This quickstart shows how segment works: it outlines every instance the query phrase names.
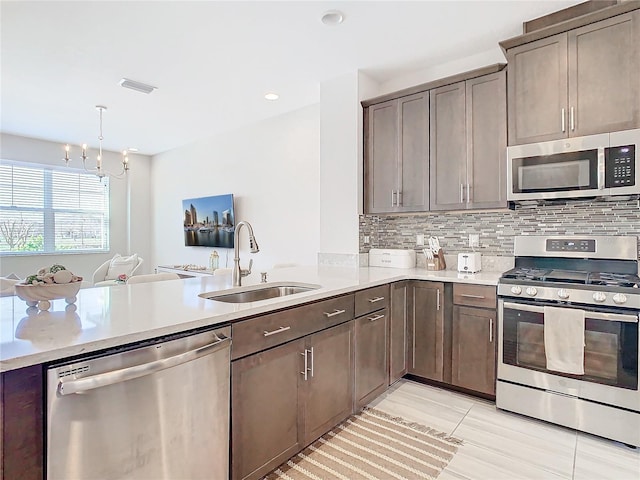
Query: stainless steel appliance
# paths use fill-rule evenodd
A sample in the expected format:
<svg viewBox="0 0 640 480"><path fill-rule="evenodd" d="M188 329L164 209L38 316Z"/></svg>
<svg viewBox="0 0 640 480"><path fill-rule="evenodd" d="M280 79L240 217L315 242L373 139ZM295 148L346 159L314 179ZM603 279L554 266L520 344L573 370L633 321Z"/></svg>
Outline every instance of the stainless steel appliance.
<svg viewBox="0 0 640 480"><path fill-rule="evenodd" d="M503 274L498 283L499 333L496 402L497 407L573 428L640 447L640 391L638 387L638 325L640 310L640 279L638 275L638 239L633 236L581 236L572 237L521 236L515 239L515 268ZM584 317L584 328L579 333L580 362L578 371L556 367L550 351L559 346L561 355L575 343L571 337L552 338L552 329L568 325L576 315ZM548 349L550 339L556 343Z"/></svg>
<svg viewBox="0 0 640 480"><path fill-rule="evenodd" d="M48 480L101 479L159 480L183 478L194 479L228 479L229 462L230 327L179 338L169 338L130 350L111 352L103 356L52 366L47 373L47 476Z"/></svg>
<svg viewBox="0 0 640 480"><path fill-rule="evenodd" d="M567 198L615 196L620 195L640 195L640 129L636 129L532 144L507 147L508 162L507 167L508 188L507 199L514 202Z"/></svg>

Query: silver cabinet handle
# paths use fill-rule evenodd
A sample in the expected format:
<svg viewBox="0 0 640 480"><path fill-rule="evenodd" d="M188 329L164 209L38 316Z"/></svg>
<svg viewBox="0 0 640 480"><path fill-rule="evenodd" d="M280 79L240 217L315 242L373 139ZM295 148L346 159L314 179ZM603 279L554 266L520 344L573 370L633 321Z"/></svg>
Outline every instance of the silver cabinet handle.
<svg viewBox="0 0 640 480"><path fill-rule="evenodd" d="M485 299L485 296L481 295L465 294L461 294L462 297L478 299Z"/></svg>
<svg viewBox="0 0 640 480"><path fill-rule="evenodd" d="M337 309L330 313L326 312L323 312L326 317L329 318L334 316L339 315L346 312L346 310L339 310Z"/></svg>
<svg viewBox="0 0 640 480"><path fill-rule="evenodd" d="M575 131L575 114L574 116L575 109L576 108L572 107L570 109L570 125L571 131Z"/></svg>
<svg viewBox="0 0 640 480"><path fill-rule="evenodd" d="M103 373L88 377L58 383L58 391L60 395L67 395L84 392L98 388L134 379L151 374L186 363L207 355L211 354L224 348L228 348L231 342L231 338L225 338L204 346L181 354L147 363L126 368Z"/></svg>
<svg viewBox="0 0 640 480"><path fill-rule="evenodd" d="M398 190L397 195L397 206L401 206L402 204L402 191Z"/></svg>
<svg viewBox="0 0 640 480"><path fill-rule="evenodd" d="M376 298L372 298L368 299L368 302L373 303L375 303L381 301L385 299L385 297L374 297Z"/></svg>
<svg viewBox="0 0 640 480"><path fill-rule="evenodd" d="M310 351L309 349L309 352L311 356L311 365L310 370L311 378L315 377L314 376L314 347L311 347Z"/></svg>
<svg viewBox="0 0 640 480"><path fill-rule="evenodd" d="M391 206L395 206L396 202L395 196L396 194L395 190L392 190L391 197Z"/></svg>
<svg viewBox="0 0 640 480"><path fill-rule="evenodd" d="M264 331L263 336L266 337L276 334L281 333L285 331L290 330L291 327L289 326L281 326L281 327L273 331Z"/></svg>
<svg viewBox="0 0 640 480"><path fill-rule="evenodd" d="M460 203L464 203L464 186L461 182L460 187Z"/></svg>
<svg viewBox="0 0 640 480"><path fill-rule="evenodd" d="M470 190L471 189L470 184L467 184L466 186L467 194L466 203L470 203L471 199Z"/></svg>
<svg viewBox="0 0 640 480"><path fill-rule="evenodd" d="M437 309L439 312L440 308L440 291L441 290L437 289Z"/></svg>
<svg viewBox="0 0 640 480"><path fill-rule="evenodd" d="M489 338L489 342L492 343L493 343L493 322L494 322L493 318L488 319L490 320Z"/></svg>
<svg viewBox="0 0 640 480"><path fill-rule="evenodd" d="M561 111L561 126L562 132L564 132L566 131L565 120L565 108L562 108Z"/></svg>
<svg viewBox="0 0 640 480"><path fill-rule="evenodd" d="M308 350L306 348L303 353L299 353L304 357L304 367L302 372L299 372L304 376L304 380L307 381L308 379L308 359L307 354Z"/></svg>
<svg viewBox="0 0 640 480"><path fill-rule="evenodd" d="M380 319L385 317L385 315L377 315L373 317L369 317L368 320L372 322Z"/></svg>

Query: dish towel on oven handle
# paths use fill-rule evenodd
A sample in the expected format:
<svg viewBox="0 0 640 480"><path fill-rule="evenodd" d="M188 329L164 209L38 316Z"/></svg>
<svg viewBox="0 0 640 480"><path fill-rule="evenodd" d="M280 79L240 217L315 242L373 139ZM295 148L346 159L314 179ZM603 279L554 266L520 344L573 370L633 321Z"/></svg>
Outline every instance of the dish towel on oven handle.
<svg viewBox="0 0 640 480"><path fill-rule="evenodd" d="M584 310L576 309L550 307L544 306L544 338L546 361L546 366L548 370L580 375L584 374L585 315Z"/></svg>

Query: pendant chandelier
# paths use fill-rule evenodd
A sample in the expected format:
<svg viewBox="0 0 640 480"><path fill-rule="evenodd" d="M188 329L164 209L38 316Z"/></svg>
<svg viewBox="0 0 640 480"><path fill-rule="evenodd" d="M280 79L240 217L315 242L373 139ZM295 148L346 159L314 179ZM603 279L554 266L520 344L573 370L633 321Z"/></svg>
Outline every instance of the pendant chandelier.
<svg viewBox="0 0 640 480"><path fill-rule="evenodd" d="M119 173L113 173L106 170L103 166L103 152L102 148L103 134L103 113L108 107L101 105L96 105L96 108L99 112L99 134L98 138L99 142L99 150L95 166L91 168L87 167L87 162L88 158L87 153L87 144L83 144L81 158L84 170L89 173L93 173L101 179L106 176L116 178L123 178L128 172L129 168L128 149L122 150L122 158L121 162L122 168ZM70 145L68 144L64 146L65 154L64 160L68 167L71 160L70 155Z"/></svg>

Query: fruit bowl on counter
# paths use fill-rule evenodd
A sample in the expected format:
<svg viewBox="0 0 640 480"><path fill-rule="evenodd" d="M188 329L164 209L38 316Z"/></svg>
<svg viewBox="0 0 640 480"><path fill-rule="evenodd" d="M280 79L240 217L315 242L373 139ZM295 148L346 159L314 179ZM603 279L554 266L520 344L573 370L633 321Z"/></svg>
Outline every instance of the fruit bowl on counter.
<svg viewBox="0 0 640 480"><path fill-rule="evenodd" d="M65 299L66 303L71 304L77 300L76 296L81 287L82 278L75 275L61 265L53 265L52 267L40 269L37 274L28 276L23 283L18 283L14 286L17 297L25 301L29 307L33 307L37 306L39 310L48 310L51 306L50 301L57 299Z"/></svg>

